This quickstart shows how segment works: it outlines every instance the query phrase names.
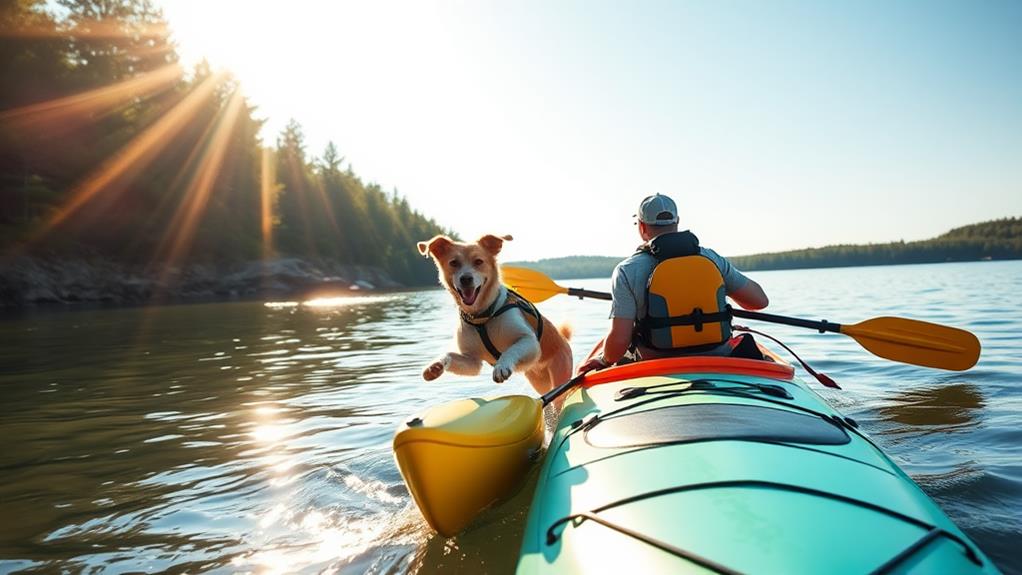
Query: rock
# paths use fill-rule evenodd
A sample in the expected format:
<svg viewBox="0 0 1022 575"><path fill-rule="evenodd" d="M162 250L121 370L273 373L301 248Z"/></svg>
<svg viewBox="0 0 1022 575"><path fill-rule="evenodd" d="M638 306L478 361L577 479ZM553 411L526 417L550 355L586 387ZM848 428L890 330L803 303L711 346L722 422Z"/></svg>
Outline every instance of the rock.
<svg viewBox="0 0 1022 575"><path fill-rule="evenodd" d="M190 264L179 267L155 265L134 266L90 254L78 258L50 256L22 256L0 263L0 307L18 307L40 304L95 302L118 304L133 304L154 301L175 301L221 299L245 297L302 297L312 292L345 291L356 286L361 290L404 288L380 268L342 264L327 261L317 262L295 257L221 265L205 263Z"/></svg>

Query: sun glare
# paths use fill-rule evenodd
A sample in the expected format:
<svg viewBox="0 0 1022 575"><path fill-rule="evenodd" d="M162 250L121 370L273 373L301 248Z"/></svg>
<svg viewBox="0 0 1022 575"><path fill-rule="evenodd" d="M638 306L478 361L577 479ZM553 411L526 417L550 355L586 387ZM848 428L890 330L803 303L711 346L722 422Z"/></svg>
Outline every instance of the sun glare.
<svg viewBox="0 0 1022 575"><path fill-rule="evenodd" d="M221 0L210 2L163 2L163 7L183 66L189 70L205 60L213 69L229 72L240 81L247 96L261 100L276 98L278 93L294 87L278 85L268 95L264 89L275 86L274 78L281 80L278 65L285 54L300 50L307 32L293 25L293 9L284 10L274 9L264 2L245 2L238 0Z"/></svg>
<svg viewBox="0 0 1022 575"><path fill-rule="evenodd" d="M434 33L436 29L436 10L428 3L358 2L302 0L287 3L285 10L278 4L237 0L219 0L210 2L164 1L162 6L183 64L187 69L205 60L215 69L224 69L239 79L246 95L278 122L276 111L286 116L297 114L296 102L306 90L316 90L317 85L336 82L340 78L368 80L404 60L425 33Z"/></svg>

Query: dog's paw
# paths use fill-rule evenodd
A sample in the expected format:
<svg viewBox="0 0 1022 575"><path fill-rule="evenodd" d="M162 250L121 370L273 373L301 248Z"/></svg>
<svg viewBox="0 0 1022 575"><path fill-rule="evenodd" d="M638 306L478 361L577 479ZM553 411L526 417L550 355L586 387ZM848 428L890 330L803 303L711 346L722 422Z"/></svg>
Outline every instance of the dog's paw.
<svg viewBox="0 0 1022 575"><path fill-rule="evenodd" d="M427 381L432 381L439 377L445 371L445 366L443 361L436 361L427 367L423 372L423 379Z"/></svg>
<svg viewBox="0 0 1022 575"><path fill-rule="evenodd" d="M497 383L501 383L507 380L511 376L513 369L509 366L503 365L498 363L494 368L492 377L493 381Z"/></svg>

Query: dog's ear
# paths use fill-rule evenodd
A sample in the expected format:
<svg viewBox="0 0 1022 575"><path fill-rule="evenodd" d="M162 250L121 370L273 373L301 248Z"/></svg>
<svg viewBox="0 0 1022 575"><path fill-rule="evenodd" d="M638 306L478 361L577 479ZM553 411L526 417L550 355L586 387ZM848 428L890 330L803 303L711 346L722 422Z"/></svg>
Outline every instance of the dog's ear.
<svg viewBox="0 0 1022 575"><path fill-rule="evenodd" d="M441 258L451 246L453 242L449 237L438 235L426 242L417 242L418 251L425 257L430 257L431 255L435 258Z"/></svg>
<svg viewBox="0 0 1022 575"><path fill-rule="evenodd" d="M504 241L510 241L513 239L511 235L498 236L487 234L479 239L477 243L483 247L486 251L495 256L500 253Z"/></svg>

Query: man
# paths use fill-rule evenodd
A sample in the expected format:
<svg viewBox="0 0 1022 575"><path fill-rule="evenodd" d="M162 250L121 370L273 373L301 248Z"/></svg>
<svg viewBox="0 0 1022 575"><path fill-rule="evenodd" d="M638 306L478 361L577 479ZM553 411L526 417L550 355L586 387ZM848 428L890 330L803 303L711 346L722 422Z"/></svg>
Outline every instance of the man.
<svg viewBox="0 0 1022 575"><path fill-rule="evenodd" d="M664 195L657 194L643 199L636 215L639 233L644 242L637 252L616 266L612 278L611 329L602 342L603 350L578 368L578 374L605 367L619 361L634 344L640 359L692 353L726 355L731 349L727 341L730 335L730 321L720 314L725 313L723 299L725 294L745 309L758 310L768 306L768 298L761 286L747 277L725 259L712 250L698 245L698 240L689 231L678 232L679 217L675 201ZM659 281L660 291L693 291L692 286L682 287L701 263L717 281L717 294L701 294L703 302L709 296L713 309L706 313L698 307L693 308L685 298L692 299L691 295L664 294L668 298L675 297L675 308L682 305L694 312L678 316L671 316L665 312L667 306L658 303L663 317L651 318L646 301L652 301L646 289L654 289L650 280L655 268L660 275L660 262L682 263L679 258L688 255L697 256L674 268L682 274ZM711 343L685 347L685 341L671 342L672 335L685 330L699 340ZM704 289L699 284L695 290L712 291L712 276ZM715 296L719 304L712 305Z"/></svg>

